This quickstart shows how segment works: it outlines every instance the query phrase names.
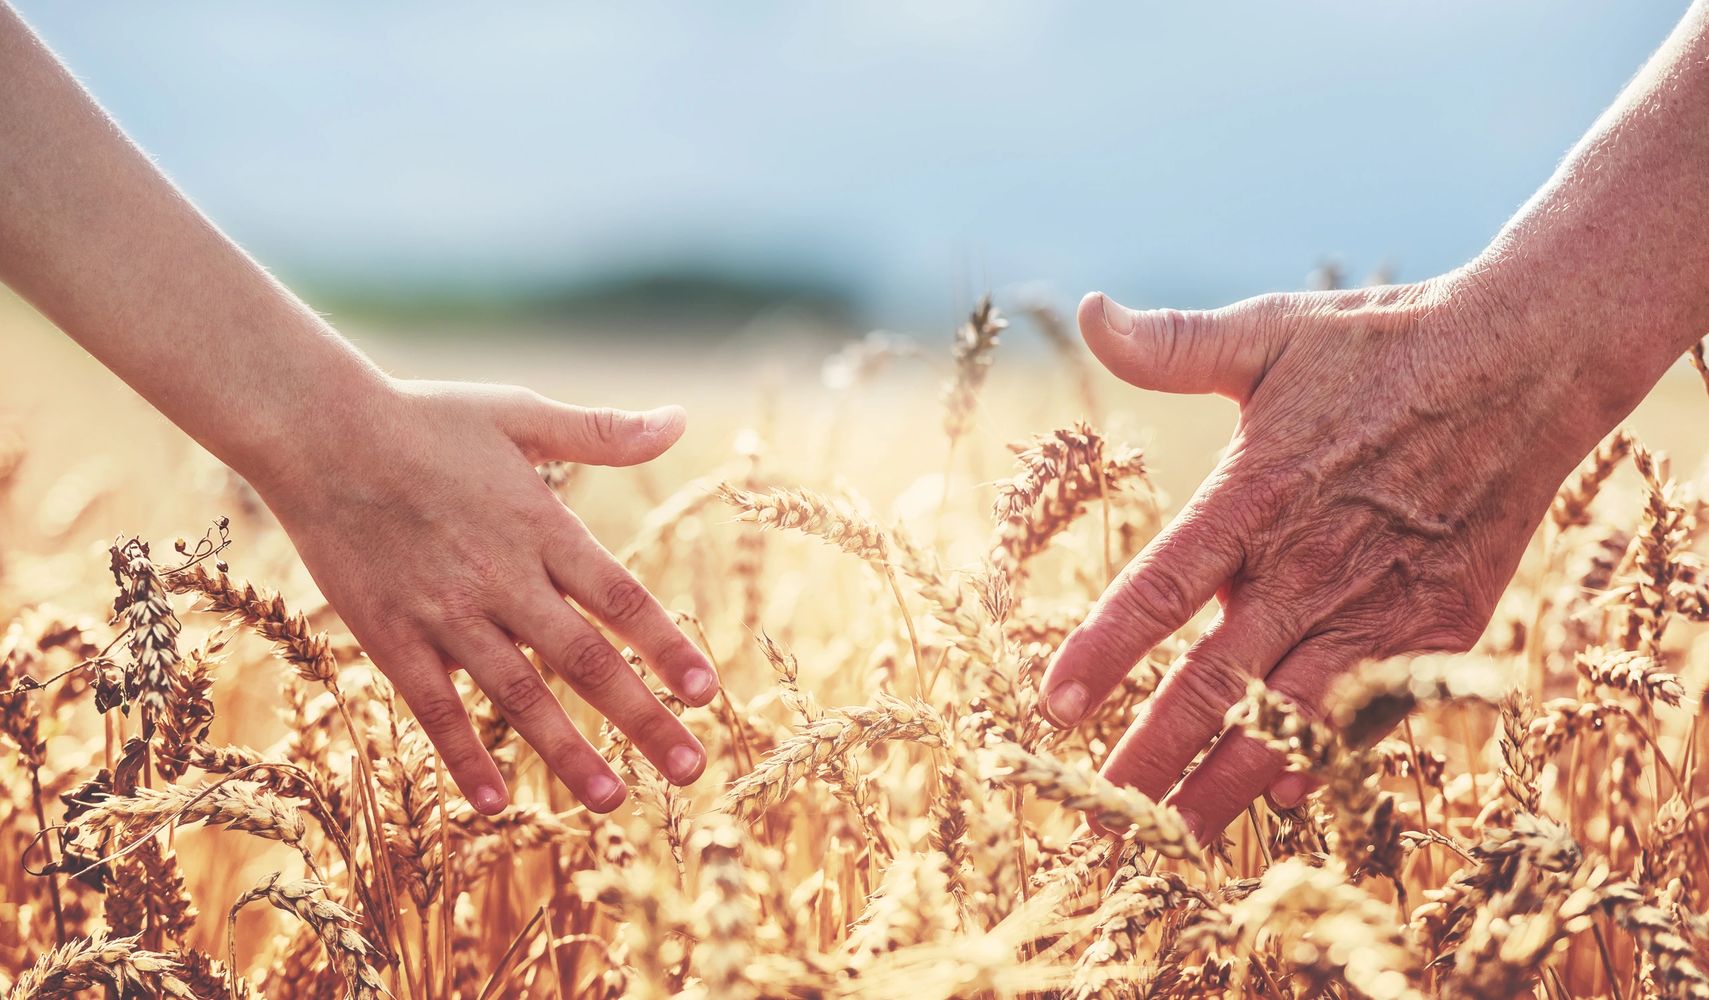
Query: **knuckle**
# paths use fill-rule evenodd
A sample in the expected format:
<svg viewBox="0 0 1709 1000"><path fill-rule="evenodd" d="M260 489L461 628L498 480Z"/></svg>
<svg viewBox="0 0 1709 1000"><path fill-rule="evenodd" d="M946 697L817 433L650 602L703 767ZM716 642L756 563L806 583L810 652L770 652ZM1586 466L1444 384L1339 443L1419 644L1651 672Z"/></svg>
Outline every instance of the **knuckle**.
<svg viewBox="0 0 1709 1000"><path fill-rule="evenodd" d="M463 705L458 700L451 698L435 698L421 703L413 709L415 717L426 733L436 742L454 733L457 727L466 717Z"/></svg>
<svg viewBox="0 0 1709 1000"><path fill-rule="evenodd" d="M540 739L534 744L534 749L552 772L567 780L592 775L607 769L602 758L571 732L559 732Z"/></svg>
<svg viewBox="0 0 1709 1000"><path fill-rule="evenodd" d="M1418 640L1416 644L1422 650L1455 653L1464 653L1472 651L1480 640L1484 629L1482 624L1460 618L1450 618L1442 621Z"/></svg>
<svg viewBox="0 0 1709 1000"><path fill-rule="evenodd" d="M1359 578L1359 565L1363 560L1336 537L1319 530L1305 534L1284 552L1286 564L1274 567L1295 589L1310 593L1314 590L1330 590L1320 596L1331 601L1356 599L1369 590L1372 585ZM1324 588L1325 582L1334 582L1334 588Z"/></svg>
<svg viewBox="0 0 1709 1000"><path fill-rule="evenodd" d="M504 713L511 715L527 715L551 698L550 691L539 677L530 671L520 671L497 682L492 693L493 700Z"/></svg>
<svg viewBox="0 0 1709 1000"><path fill-rule="evenodd" d="M1314 722L1323 717L1325 709L1321 702L1321 684L1317 677L1303 677L1289 672L1279 671L1264 679L1265 687L1292 707L1299 716L1309 722Z"/></svg>
<svg viewBox="0 0 1709 1000"><path fill-rule="evenodd" d="M614 444L619 441L623 423L620 412L611 407L596 407L586 411L586 421L590 434L595 441L602 444Z"/></svg>
<svg viewBox="0 0 1709 1000"><path fill-rule="evenodd" d="M1308 483L1304 473L1294 470L1262 466L1250 462L1238 478L1238 485L1231 481L1234 511L1242 522L1267 521L1283 513ZM1248 530L1256 530L1259 524L1243 523Z"/></svg>
<svg viewBox="0 0 1709 1000"><path fill-rule="evenodd" d="M539 501L522 504L512 515L528 538L551 539L564 527L564 515L568 511L561 501L549 497L550 490L543 492Z"/></svg>
<svg viewBox="0 0 1709 1000"><path fill-rule="evenodd" d="M547 401L541 394L530 388L514 385L496 386L493 391L502 402L516 409L532 409L542 407Z"/></svg>
<svg viewBox="0 0 1709 1000"><path fill-rule="evenodd" d="M1386 645L1396 647L1388 650L1391 655L1408 652L1438 652L1459 653L1470 652L1479 643L1494 607L1486 607L1467 595L1464 589L1450 584L1437 585L1432 584L1419 587L1402 603L1416 610L1428 610L1416 616L1414 627L1392 638Z"/></svg>
<svg viewBox="0 0 1709 1000"><path fill-rule="evenodd" d="M1218 654L1202 650L1197 656L1189 655L1188 661L1173 675L1174 687L1179 694L1183 710L1195 714L1196 720L1207 728L1213 725L1219 728L1229 708L1245 697L1252 673Z"/></svg>
<svg viewBox="0 0 1709 1000"><path fill-rule="evenodd" d="M603 591L600 607L600 615L611 623L626 623L635 620L647 608L651 601L650 595L642 585L628 575L621 575L609 582Z"/></svg>
<svg viewBox="0 0 1709 1000"><path fill-rule="evenodd" d="M1249 320L1267 320L1276 321L1286 317L1295 297L1290 293L1270 292L1249 298L1234 304L1230 309L1241 314Z"/></svg>
<svg viewBox="0 0 1709 1000"><path fill-rule="evenodd" d="M479 550L463 553L462 562L470 589L476 594L483 595L501 592L508 575L500 559L491 552Z"/></svg>
<svg viewBox="0 0 1709 1000"><path fill-rule="evenodd" d="M372 658L382 662L382 671L390 663L400 659L395 653L407 645L418 643L416 637L421 628L414 614L395 608L388 607L369 614L361 622L351 621L352 628L361 630L357 637Z"/></svg>
<svg viewBox="0 0 1709 1000"><path fill-rule="evenodd" d="M1172 572L1154 566L1134 575L1125 586L1113 595L1114 610L1131 625L1137 625L1148 632L1165 635L1174 631L1191 618L1197 610L1184 585Z"/></svg>
<svg viewBox="0 0 1709 1000"><path fill-rule="evenodd" d="M1215 490L1205 497L1196 526L1202 529L1196 542L1216 544L1217 539L1232 534L1226 528L1231 522L1235 530L1232 535L1237 538L1256 533L1284 518L1293 510L1302 507L1301 498L1309 493L1314 484L1309 471L1295 466L1274 454L1275 448L1265 448L1245 441L1214 472Z"/></svg>
<svg viewBox="0 0 1709 1000"><path fill-rule="evenodd" d="M573 636L563 643L555 661L567 680L580 689L598 689L610 685L618 676L618 671L627 669L620 656L603 639L591 633L584 633Z"/></svg>
<svg viewBox="0 0 1709 1000"><path fill-rule="evenodd" d="M1164 308L1155 313L1156 355L1161 368L1167 369L1175 363L1192 335L1195 324L1190 314L1171 308Z"/></svg>
<svg viewBox="0 0 1709 1000"><path fill-rule="evenodd" d="M446 594L434 600L432 614L439 624L440 629L444 634L457 639L465 639L483 635L490 624L478 601L469 595L457 594Z"/></svg>

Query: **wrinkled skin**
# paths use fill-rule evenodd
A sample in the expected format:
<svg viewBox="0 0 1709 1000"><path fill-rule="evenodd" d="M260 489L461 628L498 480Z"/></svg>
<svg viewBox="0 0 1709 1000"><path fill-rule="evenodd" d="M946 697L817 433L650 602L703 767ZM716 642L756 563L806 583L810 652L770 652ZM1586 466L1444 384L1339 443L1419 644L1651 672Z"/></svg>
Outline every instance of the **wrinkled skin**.
<svg viewBox="0 0 1709 1000"><path fill-rule="evenodd" d="M1241 404L1237 430L1222 460L1180 514L1110 585L1086 622L1067 638L1043 681L1044 713L1055 726L1072 727L1111 692L1136 662L1215 597L1220 613L1147 703L1103 767L1105 776L1179 808L1199 835L1216 834L1268 788L1279 805L1292 805L1308 790L1302 775L1282 775L1280 756L1236 732L1221 736L1225 714L1257 676L1312 717L1321 717L1332 682L1366 658L1472 648L1560 483L1637 400L1619 392L1583 392L1588 369L1554 331L1529 329L1491 273L1461 272L1426 283L1349 291L1265 296L1209 313L1132 312L1095 293L1081 304L1079 322L1089 347L1114 374L1144 389L1226 395ZM1215 741L1204 762L1181 781L1190 762Z"/></svg>
<svg viewBox="0 0 1709 1000"><path fill-rule="evenodd" d="M684 429L684 413L674 406L642 414L567 406L523 389L448 383L391 382L363 403L361 418L338 448L325 450L315 477L256 481L327 598L415 713L460 789L479 811L495 813L508 801L504 781L476 735L448 670L464 668L559 779L591 810L609 812L626 797L623 783L569 719L560 702L515 644L526 643L589 704L614 722L673 783L688 784L704 771L705 751L588 620L596 619L633 647L686 703L704 706L718 689L710 663L645 589L598 543L541 479L533 466L551 460L625 466L653 459L677 440Z"/></svg>

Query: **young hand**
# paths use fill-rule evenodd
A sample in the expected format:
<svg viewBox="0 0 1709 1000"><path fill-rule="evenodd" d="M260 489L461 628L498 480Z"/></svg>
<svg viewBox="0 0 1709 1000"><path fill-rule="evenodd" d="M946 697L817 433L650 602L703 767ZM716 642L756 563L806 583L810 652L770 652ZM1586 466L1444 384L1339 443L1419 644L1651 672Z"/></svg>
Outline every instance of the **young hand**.
<svg viewBox="0 0 1709 1000"><path fill-rule="evenodd" d="M508 802L504 782L472 726L448 671L463 667L577 798L595 812L612 811L625 797L624 785L570 718L516 643L526 643L588 703L629 736L671 782L686 785L702 774L705 751L588 619L598 620L636 650L681 699L695 707L710 702L719 685L710 663L648 592L603 548L539 477L533 466L550 460L632 466L666 451L684 432L685 416L677 406L636 413L565 405L518 387L386 380L342 422L340 437L270 463L254 483L280 519L324 595L413 710L464 795L483 813L497 812Z"/></svg>

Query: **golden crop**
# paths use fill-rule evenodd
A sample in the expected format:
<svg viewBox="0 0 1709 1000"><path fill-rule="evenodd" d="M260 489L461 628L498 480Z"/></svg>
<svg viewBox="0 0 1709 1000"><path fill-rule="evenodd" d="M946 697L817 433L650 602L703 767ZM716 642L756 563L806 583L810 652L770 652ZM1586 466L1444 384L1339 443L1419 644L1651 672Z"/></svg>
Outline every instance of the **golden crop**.
<svg viewBox="0 0 1709 1000"><path fill-rule="evenodd" d="M670 787L622 736L580 708L576 715L634 790L609 818L582 811L461 675L481 734L514 788L516 805L488 819L457 797L424 736L310 587L279 529L242 483L130 426L76 424L74 398L0 415L0 984L8 998L117 994L211 997L973 997L1709 997L1709 783L1699 776L1709 640L1701 478L1669 465L1627 430L1612 436L1563 490L1475 653L1372 664L1344 687L1331 720L1310 725L1257 686L1229 717L1323 779L1304 807L1279 814L1260 802L1217 843L1196 844L1174 811L1097 778L1094 768L1202 621L1151 653L1110 703L1072 733L1053 732L1034 712L1039 671L1112 574L1164 524L1185 470L1160 471L1154 454L1192 429L1152 408L1148 442L1132 415L1138 393L1103 383L1047 314L1041 352L983 303L945 351L878 336L845 347L812 389L720 396L712 433L692 436L660 468L625 473L552 466L543 474L708 648L726 685L711 707L683 711L712 760L693 789ZM1680 396L1667 411L1677 426L1703 428L1709 403ZM137 453L128 471L84 463L75 434L90 434L89 453ZM991 425L1037 419L1030 436L1004 456ZM1414 706L1405 726L1367 745L1396 703ZM1124 836L1092 837L1084 813ZM1000 377L1008 350L1025 383Z"/></svg>

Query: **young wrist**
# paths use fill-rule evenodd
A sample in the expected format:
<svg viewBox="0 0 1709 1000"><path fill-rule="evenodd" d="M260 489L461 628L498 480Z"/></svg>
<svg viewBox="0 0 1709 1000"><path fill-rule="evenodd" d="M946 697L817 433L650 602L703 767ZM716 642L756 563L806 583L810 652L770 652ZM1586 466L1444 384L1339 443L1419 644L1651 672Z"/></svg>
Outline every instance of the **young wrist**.
<svg viewBox="0 0 1709 1000"><path fill-rule="evenodd" d="M314 481L342 474L331 465L369 451L361 444L374 436L375 428L389 425L388 414L397 408L400 393L395 381L331 333L331 349L324 356L304 358L301 364L290 366L236 419L230 421L226 444L213 450L269 500L314 490Z"/></svg>

